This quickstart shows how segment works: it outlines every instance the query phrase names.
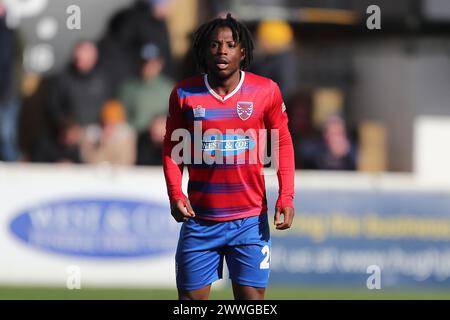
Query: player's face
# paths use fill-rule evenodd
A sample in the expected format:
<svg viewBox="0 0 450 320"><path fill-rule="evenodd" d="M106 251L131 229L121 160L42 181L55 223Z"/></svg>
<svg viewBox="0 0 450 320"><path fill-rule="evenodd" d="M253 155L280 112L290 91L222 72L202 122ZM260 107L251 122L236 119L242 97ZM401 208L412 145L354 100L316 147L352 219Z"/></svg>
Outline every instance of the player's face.
<svg viewBox="0 0 450 320"><path fill-rule="evenodd" d="M244 57L244 51L240 44L233 39L232 29L226 27L215 28L211 35L206 57L206 62L209 74L218 78L219 79L226 79L233 75L240 70L240 64Z"/></svg>

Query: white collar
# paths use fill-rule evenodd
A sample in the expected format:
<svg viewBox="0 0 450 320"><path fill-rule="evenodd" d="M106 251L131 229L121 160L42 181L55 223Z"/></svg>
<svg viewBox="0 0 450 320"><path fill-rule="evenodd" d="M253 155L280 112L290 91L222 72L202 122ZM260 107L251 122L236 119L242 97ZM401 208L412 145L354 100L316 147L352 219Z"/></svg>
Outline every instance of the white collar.
<svg viewBox="0 0 450 320"><path fill-rule="evenodd" d="M223 98L213 90L209 84L208 80L208 76L206 73L204 76L204 82L209 92L217 99L223 102L224 101L225 101L231 97L237 92L239 91L244 81L245 77L245 72L241 70L241 78L238 84L234 90L224 97Z"/></svg>

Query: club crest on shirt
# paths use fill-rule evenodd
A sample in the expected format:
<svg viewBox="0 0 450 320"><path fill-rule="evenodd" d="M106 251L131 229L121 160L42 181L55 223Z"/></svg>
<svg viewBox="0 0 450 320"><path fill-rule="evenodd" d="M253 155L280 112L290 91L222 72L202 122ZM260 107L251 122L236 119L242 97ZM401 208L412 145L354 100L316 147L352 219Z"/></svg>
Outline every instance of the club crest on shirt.
<svg viewBox="0 0 450 320"><path fill-rule="evenodd" d="M194 118L204 118L205 116L206 111L205 108L204 108L200 105L197 106L197 107L193 109Z"/></svg>
<svg viewBox="0 0 450 320"><path fill-rule="evenodd" d="M237 113L241 120L247 120L251 115L253 111L253 102L238 102L237 105Z"/></svg>

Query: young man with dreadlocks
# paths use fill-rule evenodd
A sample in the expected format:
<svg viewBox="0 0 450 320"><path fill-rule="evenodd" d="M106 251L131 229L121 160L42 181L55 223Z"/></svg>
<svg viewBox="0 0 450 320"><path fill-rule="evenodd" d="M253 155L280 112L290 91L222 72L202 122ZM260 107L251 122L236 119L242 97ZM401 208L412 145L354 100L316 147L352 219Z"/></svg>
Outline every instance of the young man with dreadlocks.
<svg viewBox="0 0 450 320"><path fill-rule="evenodd" d="M164 144L164 170L172 214L177 222L183 222L176 254L176 280L180 299L208 299L211 284L222 277L223 258L225 258L232 282L235 299L263 299L269 276L271 245L267 212L267 203L263 171L264 159L251 157L256 147L265 146L267 135L272 137L272 156L275 160L279 184L279 195L275 207L274 224L278 230L289 229L294 216L294 155L291 137L287 125L288 119L278 85L269 79L244 71L252 60L253 43L249 30L229 14L224 18L217 18L201 26L195 33L193 47L199 67L204 74L183 81L176 86L171 94ZM183 165L187 165L189 170L188 197L182 192L182 179ZM185 131L183 142L179 142L180 130ZM265 130L271 132L264 135Z"/></svg>

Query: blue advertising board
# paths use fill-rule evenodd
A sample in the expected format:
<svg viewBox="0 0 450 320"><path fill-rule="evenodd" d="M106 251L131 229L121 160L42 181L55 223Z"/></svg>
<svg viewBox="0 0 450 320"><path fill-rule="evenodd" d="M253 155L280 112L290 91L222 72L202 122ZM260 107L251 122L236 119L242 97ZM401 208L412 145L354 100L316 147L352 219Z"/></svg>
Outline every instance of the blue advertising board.
<svg viewBox="0 0 450 320"><path fill-rule="evenodd" d="M379 267L383 287L412 286L450 288L450 194L443 192L408 192L373 190L356 191L352 190L303 190L297 192L295 202L296 214L292 228L286 231L272 230L271 281L273 285L330 285L366 287L366 281L370 274L367 267L375 265ZM275 189L268 193L269 199L276 199Z"/></svg>
<svg viewBox="0 0 450 320"><path fill-rule="evenodd" d="M163 203L129 199L89 198L74 198L39 204L23 210L13 217L10 223L10 231L15 238L32 247L37 249L59 254L95 258L122 258L145 257L173 253L176 247L179 230L179 225L174 222L167 204Z"/></svg>

